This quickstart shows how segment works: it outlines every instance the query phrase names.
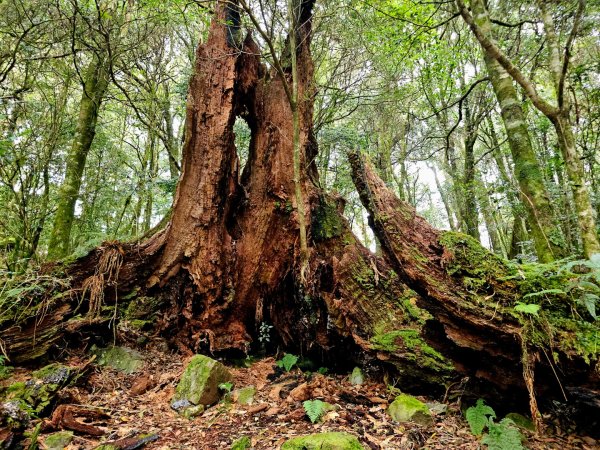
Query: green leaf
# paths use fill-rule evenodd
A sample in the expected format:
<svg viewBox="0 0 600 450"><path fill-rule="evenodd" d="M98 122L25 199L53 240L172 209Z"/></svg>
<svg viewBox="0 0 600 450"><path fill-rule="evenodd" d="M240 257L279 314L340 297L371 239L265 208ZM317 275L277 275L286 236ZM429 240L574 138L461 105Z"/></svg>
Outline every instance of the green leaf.
<svg viewBox="0 0 600 450"><path fill-rule="evenodd" d="M231 382L223 382L225 383L220 383L218 386L219 389L228 393L231 392L233 385Z"/></svg>
<svg viewBox="0 0 600 450"><path fill-rule="evenodd" d="M596 294L600 294L600 287L597 285L589 281L583 280L579 280L572 283L573 287L574 287L596 293Z"/></svg>
<svg viewBox="0 0 600 450"><path fill-rule="evenodd" d="M590 260L595 266L600 267L600 253L595 253L590 256Z"/></svg>
<svg viewBox="0 0 600 450"><path fill-rule="evenodd" d="M565 291L564 291L560 289L547 289L545 290L539 291L527 294L523 296L523 299L527 298L536 297L544 295L548 295L565 294Z"/></svg>
<svg viewBox="0 0 600 450"><path fill-rule="evenodd" d="M521 302L517 302L517 305L513 308L517 311L522 313L535 315L537 316L540 309L540 305L534 304L526 304Z"/></svg>
<svg viewBox="0 0 600 450"><path fill-rule="evenodd" d="M599 299L600 301L600 297L594 294L588 293L584 293L581 298L581 301L587 309L590 314L595 320L597 319L596 308L596 304Z"/></svg>
<svg viewBox="0 0 600 450"><path fill-rule="evenodd" d="M298 357L292 354L288 354L286 353L280 361L279 359L276 363L278 367L283 368L287 371L289 372L293 366L297 363L298 359Z"/></svg>
<svg viewBox="0 0 600 450"><path fill-rule="evenodd" d="M478 436L482 434L484 428L489 425L490 421L487 417L496 418L495 411L490 406L486 405L483 399L478 399L476 405L467 409L466 414L466 419L469 424L472 433Z"/></svg>
<svg viewBox="0 0 600 450"><path fill-rule="evenodd" d="M486 445L487 445L489 450L524 450L525 448L522 444L523 436L511 419L505 418L497 424L490 420L488 425L489 433L484 436L481 442Z"/></svg>
<svg viewBox="0 0 600 450"><path fill-rule="evenodd" d="M307 415L311 421L313 423L317 422L323 414L325 410L325 403L322 401L317 399L315 400L307 400L303 402L303 406Z"/></svg>

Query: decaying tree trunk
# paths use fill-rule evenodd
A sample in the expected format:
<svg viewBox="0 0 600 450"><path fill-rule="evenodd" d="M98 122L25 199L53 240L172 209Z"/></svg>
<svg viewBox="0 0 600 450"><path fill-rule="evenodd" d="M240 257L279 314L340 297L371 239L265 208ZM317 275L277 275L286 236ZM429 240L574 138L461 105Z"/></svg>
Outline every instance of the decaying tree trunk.
<svg viewBox="0 0 600 450"><path fill-rule="evenodd" d="M169 224L143 243L107 243L63 269L71 289L55 296L56 286L48 286L32 306L13 315L12 322L0 316L2 346L14 362L26 362L42 355L74 335L88 336L90 330L138 315L155 316L155 328L183 351L247 352L258 335L261 323L273 324L276 343L322 358L332 364L382 365L393 369L405 389L431 389L442 394L449 384L470 376L474 387L485 381L485 389L523 402L536 364L536 388L553 397L559 388L547 364L523 343L527 328L512 309L517 283L499 279L508 275L503 264L479 246L450 241L415 214L413 209L395 197L357 155L350 156L355 182L383 249L384 257L375 256L358 242L342 215L343 201L319 190L314 160L317 151L312 126L314 87L310 48L312 0L302 1L297 54L302 188L309 234L309 262L305 281L300 275L298 219L294 193L292 113L280 74L261 65L259 48L250 36L238 40L239 13L231 3L219 3L207 42L198 48L195 71L189 90L182 171ZM571 374L573 385L585 390L598 381L598 372L573 351L556 347L555 354ZM240 174L232 129L236 116L245 119L252 130L248 161ZM482 260L482 268L455 253L468 247Z"/></svg>

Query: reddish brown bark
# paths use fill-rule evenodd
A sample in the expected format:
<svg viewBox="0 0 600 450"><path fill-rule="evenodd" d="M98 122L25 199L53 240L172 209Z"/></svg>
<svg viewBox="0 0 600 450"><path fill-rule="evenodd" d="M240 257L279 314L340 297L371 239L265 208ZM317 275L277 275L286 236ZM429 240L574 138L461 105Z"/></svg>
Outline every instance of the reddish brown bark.
<svg viewBox="0 0 600 450"><path fill-rule="evenodd" d="M600 405L591 406L586 398L598 397L600 377L598 361L585 361L586 355L570 347L562 347L548 341L541 344L530 344L529 323L520 320L513 307L522 296L514 277L505 263L476 244L471 248L466 236L455 246L444 234L427 223L410 204L399 199L384 183L357 152L349 156L353 179L363 204L369 213L369 222L381 245L386 258L404 281L419 294L418 305L432 314L427 334L429 342L454 362L456 369L477 384L483 381L482 392L493 387L499 390L499 396L511 397L527 389L532 403L532 413L535 409L535 396L544 397L547 404L552 398L570 402L579 401L596 411ZM551 350L558 361L552 363L545 353ZM579 339L572 335L566 339ZM542 322L534 326L544 326Z"/></svg>

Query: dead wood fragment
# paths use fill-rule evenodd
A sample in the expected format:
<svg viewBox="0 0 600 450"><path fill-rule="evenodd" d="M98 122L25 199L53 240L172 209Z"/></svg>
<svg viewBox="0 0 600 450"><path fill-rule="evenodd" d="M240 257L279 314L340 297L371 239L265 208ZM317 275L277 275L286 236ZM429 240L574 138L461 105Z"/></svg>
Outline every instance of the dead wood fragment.
<svg viewBox="0 0 600 450"><path fill-rule="evenodd" d="M90 419L95 421L110 418L110 415L97 409L93 409L76 405L68 405L62 404L57 407L53 413L50 421L45 423L46 427L56 429L60 428L74 431L93 436L103 436L106 432L98 427L93 425L81 422L80 419Z"/></svg>

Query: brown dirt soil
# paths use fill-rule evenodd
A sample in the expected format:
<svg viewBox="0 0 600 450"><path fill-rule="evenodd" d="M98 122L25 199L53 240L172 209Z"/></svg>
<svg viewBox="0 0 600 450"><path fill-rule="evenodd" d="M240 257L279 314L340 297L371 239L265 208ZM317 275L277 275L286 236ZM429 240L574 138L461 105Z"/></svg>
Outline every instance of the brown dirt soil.
<svg viewBox="0 0 600 450"><path fill-rule="evenodd" d="M106 368L95 367L74 386L63 390L60 403L77 405L77 409L90 409L104 414L90 414L89 424L106 432L102 438L76 433L69 450L94 448L103 442L124 438L137 433L159 434L159 439L145 446L146 449L194 449L211 450L230 449L232 442L243 436L250 436L253 449L277 449L289 438L318 432L337 431L347 432L356 435L366 449L480 449L479 440L470 433L468 426L461 414L458 401L448 405L448 413L435 417L434 427L425 427L410 423L398 424L392 422L386 412L387 404L395 397L383 382L368 381L360 386L350 385L348 375L308 374L293 368L288 374L277 368L274 357L255 361L249 368L230 367L236 387L255 386L257 390L253 404L244 407L225 399L209 408L200 416L192 420L181 417L170 408L169 404L188 357L153 349L145 353L146 362L142 372L129 375ZM531 449L600 449L598 442L588 437L572 435L559 435L554 428L553 433L537 436L528 432L526 446ZM326 413L321 423L312 424L304 413L302 401L317 398L335 405L337 410ZM72 356L65 361L68 365L81 366L86 358ZM12 378L26 379L26 374L20 369ZM42 450L45 436L45 432L38 437ZM428 403L432 399L420 398Z"/></svg>

